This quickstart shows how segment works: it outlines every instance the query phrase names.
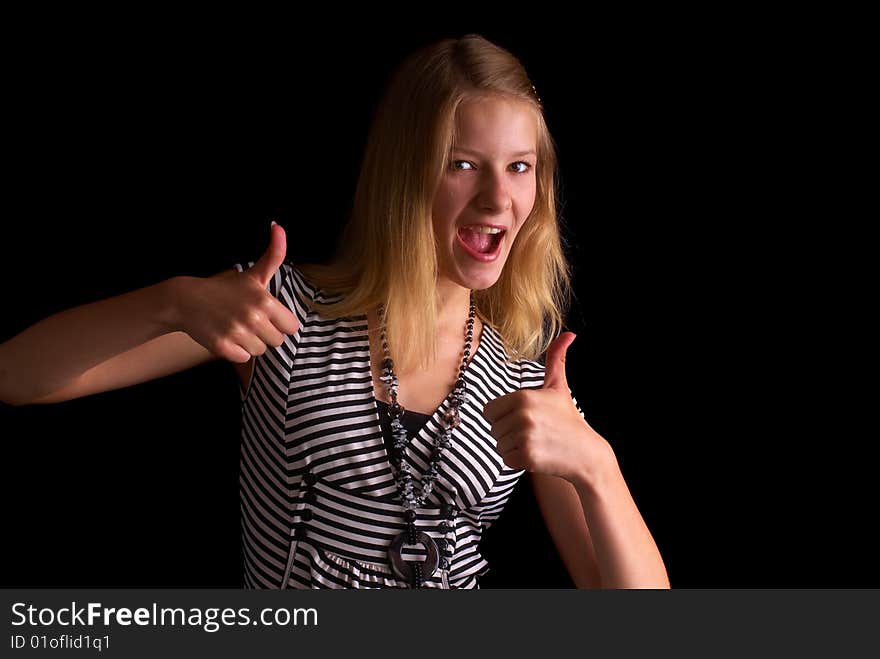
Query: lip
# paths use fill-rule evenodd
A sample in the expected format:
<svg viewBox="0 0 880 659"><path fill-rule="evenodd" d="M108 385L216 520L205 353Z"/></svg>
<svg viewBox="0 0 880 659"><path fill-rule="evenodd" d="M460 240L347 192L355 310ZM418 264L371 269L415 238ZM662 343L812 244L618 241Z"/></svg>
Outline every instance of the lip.
<svg viewBox="0 0 880 659"><path fill-rule="evenodd" d="M477 252L471 249L461 238L460 232L465 227L461 226L456 232L456 237L463 250L471 257L479 261L488 263L496 260L499 256L502 250L503 245L507 235L507 230L503 233L494 252L486 253ZM506 228L500 225L481 225L495 227L502 229Z"/></svg>

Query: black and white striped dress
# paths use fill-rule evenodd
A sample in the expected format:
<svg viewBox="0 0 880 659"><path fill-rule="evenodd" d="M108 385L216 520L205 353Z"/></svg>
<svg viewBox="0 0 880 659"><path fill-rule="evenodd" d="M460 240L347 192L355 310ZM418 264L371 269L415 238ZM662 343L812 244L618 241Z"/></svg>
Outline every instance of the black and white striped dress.
<svg viewBox="0 0 880 659"><path fill-rule="evenodd" d="M240 490L245 587L256 588L407 588L392 571L386 553L393 538L406 529L388 454L384 404L374 398L366 315L329 319L308 311L305 301L331 302L340 299L315 289L295 266L285 262L269 283L268 291L295 313L301 328L255 359L254 375L247 390L240 388L242 407ZM544 366L531 360L509 361L498 331L486 324L465 374L470 399L461 410L461 424L454 430L452 447L444 452L441 472L425 505L418 509L417 527L435 539L448 566L423 583L426 588L478 588L478 578L490 568L478 551L482 532L498 517L523 472L509 468L502 461L482 410L487 401L522 388L535 388L543 385ZM425 469L449 399L433 415L405 414L411 441L406 453L417 482ZM426 556L422 545L404 547L405 560L419 560Z"/></svg>

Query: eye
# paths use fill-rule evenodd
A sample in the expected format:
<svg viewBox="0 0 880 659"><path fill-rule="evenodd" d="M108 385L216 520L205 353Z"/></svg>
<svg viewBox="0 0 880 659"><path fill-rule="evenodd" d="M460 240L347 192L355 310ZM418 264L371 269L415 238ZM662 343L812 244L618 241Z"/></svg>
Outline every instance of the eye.
<svg viewBox="0 0 880 659"><path fill-rule="evenodd" d="M464 160L453 160L451 163L451 169L459 171L467 171L474 169L474 165L470 161ZM524 174L528 172L532 169L532 165L528 162L524 161L518 161L510 165L515 168L515 173Z"/></svg>

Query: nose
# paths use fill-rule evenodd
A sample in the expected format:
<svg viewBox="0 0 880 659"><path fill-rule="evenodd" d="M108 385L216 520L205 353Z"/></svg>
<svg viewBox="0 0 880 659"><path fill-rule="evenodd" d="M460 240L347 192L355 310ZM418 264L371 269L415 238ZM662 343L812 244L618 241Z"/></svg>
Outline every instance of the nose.
<svg viewBox="0 0 880 659"><path fill-rule="evenodd" d="M503 178L495 174L488 174L480 190L477 200L480 210L486 211L492 213L500 213L509 210L512 205L512 199Z"/></svg>

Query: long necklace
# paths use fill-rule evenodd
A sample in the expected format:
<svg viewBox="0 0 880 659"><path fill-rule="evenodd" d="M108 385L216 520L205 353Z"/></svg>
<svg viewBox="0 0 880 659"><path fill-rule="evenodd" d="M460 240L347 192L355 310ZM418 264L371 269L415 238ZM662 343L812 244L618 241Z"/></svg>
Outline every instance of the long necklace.
<svg viewBox="0 0 880 659"><path fill-rule="evenodd" d="M408 443L407 432L401 420L406 409L398 403L398 381L393 369L393 364L385 335L384 310L381 304L378 312L384 356L381 380L386 386L391 400L388 410L393 439L392 464L396 470L394 474L399 496L403 506L407 528L392 541L388 551L390 563L395 574L414 588L421 588L424 581L432 576L441 563L445 571L446 558L440 559L437 543L427 534L416 529L417 508L423 506L430 495L441 468L442 451L451 446L452 431L460 424L460 408L468 401L466 383L464 376L471 351L475 313L475 302L471 291L465 346L458 378L449 398L449 408L442 417L443 425L441 434L435 439L428 469L422 477L420 492L415 492L411 468L405 457L405 451ZM427 557L423 562L412 562L403 560L401 550L405 544L415 545L421 543L426 547Z"/></svg>

